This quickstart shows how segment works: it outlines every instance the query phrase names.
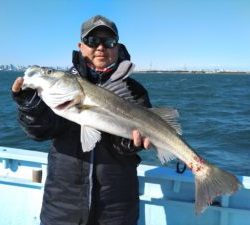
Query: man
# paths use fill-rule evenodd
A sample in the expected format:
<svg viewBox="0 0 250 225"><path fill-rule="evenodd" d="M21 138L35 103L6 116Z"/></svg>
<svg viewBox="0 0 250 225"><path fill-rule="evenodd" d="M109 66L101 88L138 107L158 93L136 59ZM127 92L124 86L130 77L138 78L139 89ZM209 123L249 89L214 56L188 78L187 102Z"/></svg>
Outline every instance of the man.
<svg viewBox="0 0 250 225"><path fill-rule="evenodd" d="M18 77L12 86L13 98L18 104L18 119L24 130L30 137L36 140L43 140L52 139L52 147L48 157L48 173L45 185L41 216L41 224L48 225L136 225L139 213L139 203L138 182L136 168L140 161L136 153L143 148L148 148L150 143L148 139L141 137L138 131L134 130L130 136L133 141L105 133L92 151L83 153L80 141L80 126L54 114L37 95L34 90L21 90L23 79ZM124 79L136 100L146 107L151 107L147 92L139 83L130 78L126 78L131 67L130 57L124 45L118 43L119 37L117 27L113 22L102 16L95 16L81 25L81 41L78 45L79 51L73 51L73 62L74 66L71 70L72 74L78 74L96 84L104 83L111 77L118 79Z"/></svg>

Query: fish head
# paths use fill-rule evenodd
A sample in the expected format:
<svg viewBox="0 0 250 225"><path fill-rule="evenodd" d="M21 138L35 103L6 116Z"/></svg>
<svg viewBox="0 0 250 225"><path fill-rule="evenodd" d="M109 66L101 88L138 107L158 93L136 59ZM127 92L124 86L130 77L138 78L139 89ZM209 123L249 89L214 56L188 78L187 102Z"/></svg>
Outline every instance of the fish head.
<svg viewBox="0 0 250 225"><path fill-rule="evenodd" d="M76 104L80 103L84 97L84 93L82 88L75 76L71 74L64 71L52 69L52 68L36 66L31 66L25 71L24 78L23 76L24 81L22 87L22 89L32 88L37 90L38 94L49 107L54 108L60 110L65 109L71 107Z"/></svg>
<svg viewBox="0 0 250 225"><path fill-rule="evenodd" d="M65 76L65 72L46 67L35 66L31 66L29 67L28 67L24 74L24 80L22 88L25 89L29 88L38 89L43 89L50 88Z"/></svg>

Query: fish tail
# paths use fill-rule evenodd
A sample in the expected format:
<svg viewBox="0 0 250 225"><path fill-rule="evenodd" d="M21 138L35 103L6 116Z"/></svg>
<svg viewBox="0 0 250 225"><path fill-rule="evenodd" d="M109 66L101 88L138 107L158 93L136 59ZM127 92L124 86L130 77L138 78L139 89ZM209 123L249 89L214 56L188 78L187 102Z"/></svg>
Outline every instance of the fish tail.
<svg viewBox="0 0 250 225"><path fill-rule="evenodd" d="M213 165L206 163L204 163L203 168L202 170L194 172L195 176L195 185L196 189L195 198L195 208L196 214L198 214L202 212L206 209L206 207L212 204L213 199L217 196L227 194L231 194L239 189L241 185L240 184L237 178L233 175Z"/></svg>

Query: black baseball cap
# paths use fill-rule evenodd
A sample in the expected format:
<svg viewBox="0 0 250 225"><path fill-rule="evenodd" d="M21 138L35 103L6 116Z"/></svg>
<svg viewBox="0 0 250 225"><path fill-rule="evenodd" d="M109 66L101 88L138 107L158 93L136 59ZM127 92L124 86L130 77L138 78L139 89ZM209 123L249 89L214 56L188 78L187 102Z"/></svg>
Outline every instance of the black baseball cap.
<svg viewBox="0 0 250 225"><path fill-rule="evenodd" d="M112 31L117 38L119 37L118 32L118 30L114 22L110 20L103 16L99 15L98 15L91 18L85 22L81 25L81 39L87 36L90 32L99 27L103 27L107 28Z"/></svg>

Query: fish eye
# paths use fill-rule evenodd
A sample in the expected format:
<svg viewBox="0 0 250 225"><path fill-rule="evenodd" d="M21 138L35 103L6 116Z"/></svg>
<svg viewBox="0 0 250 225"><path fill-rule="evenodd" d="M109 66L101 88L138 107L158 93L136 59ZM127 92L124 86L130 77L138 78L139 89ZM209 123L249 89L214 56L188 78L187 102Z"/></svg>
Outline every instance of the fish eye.
<svg viewBox="0 0 250 225"><path fill-rule="evenodd" d="M54 71L52 69L48 69L47 72L47 74L50 74Z"/></svg>

